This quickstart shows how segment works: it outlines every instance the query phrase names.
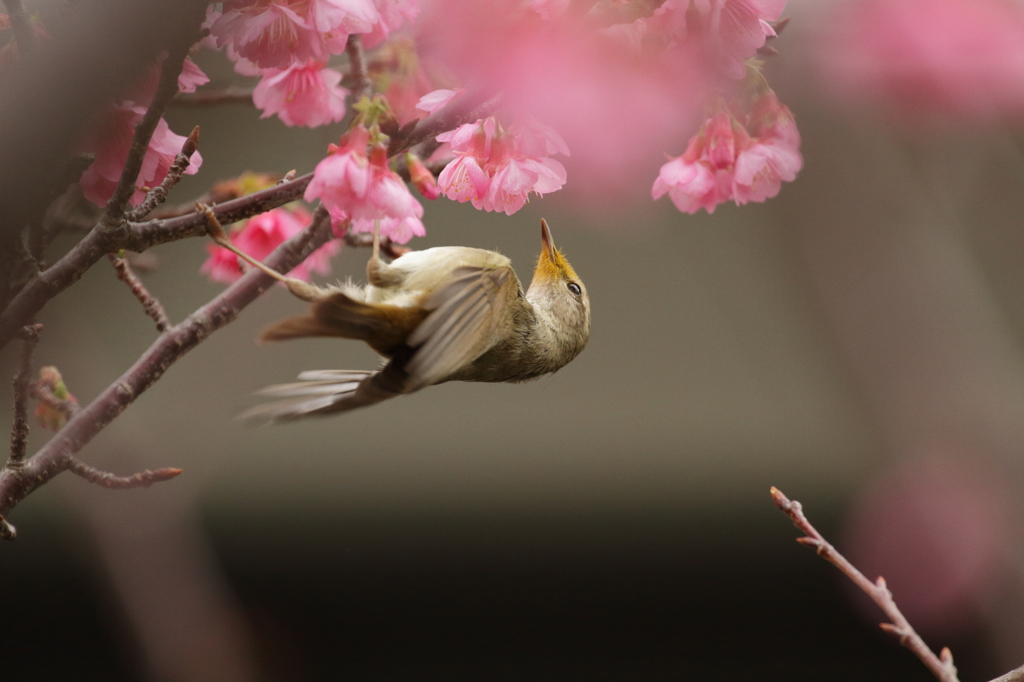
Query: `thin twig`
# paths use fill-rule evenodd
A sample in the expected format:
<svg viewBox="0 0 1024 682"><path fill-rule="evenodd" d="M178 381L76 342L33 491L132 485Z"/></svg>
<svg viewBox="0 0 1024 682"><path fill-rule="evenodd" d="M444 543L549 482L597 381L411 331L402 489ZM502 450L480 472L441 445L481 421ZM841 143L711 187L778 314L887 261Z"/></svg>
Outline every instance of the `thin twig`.
<svg viewBox="0 0 1024 682"><path fill-rule="evenodd" d="M71 398L63 399L55 395L51 387L41 381L35 381L30 383L29 388L29 395L54 410L61 413L66 420L69 420L79 412L81 408L75 399Z"/></svg>
<svg viewBox="0 0 1024 682"><path fill-rule="evenodd" d="M15 527L11 524L0 514L0 539L7 540L15 540L17 535Z"/></svg>
<svg viewBox="0 0 1024 682"><path fill-rule="evenodd" d="M220 294L159 337L133 365L90 403L72 416L65 426L36 453L17 468L7 467L0 471L0 515L5 515L31 492L71 466L71 459L94 437L161 377L169 367L216 331L236 319L240 312L275 282L268 276L253 268ZM280 246L263 262L280 272L288 272L333 237L328 213L321 206L314 212L310 225Z"/></svg>
<svg viewBox="0 0 1024 682"><path fill-rule="evenodd" d="M126 260L113 254L107 254L117 273L117 277L128 285L132 293L142 305L145 313L154 320L157 330L162 333L171 326L165 311L159 300L150 293L134 273Z"/></svg>
<svg viewBox="0 0 1024 682"><path fill-rule="evenodd" d="M253 88L247 88L235 86L229 86L220 90L206 90L189 93L178 93L171 101L169 106L173 108L182 107L194 108L212 106L223 104L245 104L252 105Z"/></svg>
<svg viewBox="0 0 1024 682"><path fill-rule="evenodd" d="M348 37L345 49L350 61L350 77L352 85L351 90L354 101L358 101L362 96L371 96L373 85L368 75L367 63L360 34L353 34Z"/></svg>
<svg viewBox="0 0 1024 682"><path fill-rule="evenodd" d="M191 45L179 44L172 47L162 65L157 89L145 114L136 127L132 143L119 180L111 197L107 203L105 214L101 222L108 228L116 228L122 223L130 199L136 190L135 184L141 169L151 138L165 111L169 102L178 92L178 80Z"/></svg>
<svg viewBox="0 0 1024 682"><path fill-rule="evenodd" d="M146 470L127 476L118 476L112 473L103 471L82 462L71 455L68 461L67 470L94 484L110 489L128 489L142 487L148 487L155 483L169 480L181 474L184 470L176 468L163 468L155 470Z"/></svg>
<svg viewBox="0 0 1024 682"><path fill-rule="evenodd" d="M137 207L126 214L126 218L130 221L138 221L150 213L154 209L165 201L170 190L179 182L191 163L191 158L198 146L200 128L196 125L184 142L181 150L175 159L160 185L150 190L145 198Z"/></svg>
<svg viewBox="0 0 1024 682"><path fill-rule="evenodd" d="M32 360L35 347L38 342L39 333L42 328L42 324L34 324L23 328L20 335L23 343L18 370L14 378L14 418L11 435L11 450L7 466L20 465L24 459L29 431L28 420L28 403L30 379L32 372Z"/></svg>
<svg viewBox="0 0 1024 682"><path fill-rule="evenodd" d="M836 566L859 588L869 596L884 612L891 622L879 624L882 629L897 636L901 644L913 652L940 682L959 682L950 650L944 647L938 656L926 645L897 607L883 578L879 577L874 583L869 580L851 563L836 550L811 524L803 513L801 504L797 501L791 501L779 490L772 486L771 493L774 503L792 520L794 524L805 536L796 539L799 543L814 548L819 556Z"/></svg>
<svg viewBox="0 0 1024 682"><path fill-rule="evenodd" d="M373 246L373 233L355 233L348 229L344 234L343 239L346 246L357 248L368 248ZM380 251L392 259L397 258L410 250L409 248L395 243L386 236L381 236L379 244Z"/></svg>
<svg viewBox="0 0 1024 682"><path fill-rule="evenodd" d="M20 0L4 0L8 16L12 26L19 54L23 58L33 52L37 41L31 18L25 10Z"/></svg>

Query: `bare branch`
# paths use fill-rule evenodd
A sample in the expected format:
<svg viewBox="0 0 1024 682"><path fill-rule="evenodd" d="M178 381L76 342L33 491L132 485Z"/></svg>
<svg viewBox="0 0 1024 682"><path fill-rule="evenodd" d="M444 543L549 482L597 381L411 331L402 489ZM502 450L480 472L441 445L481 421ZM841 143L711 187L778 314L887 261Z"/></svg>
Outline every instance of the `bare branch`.
<svg viewBox="0 0 1024 682"><path fill-rule="evenodd" d="M80 407L75 399L71 398L63 399L55 395L51 387L42 381L34 381L29 386L29 392L30 396L62 414L67 421L80 411Z"/></svg>
<svg viewBox="0 0 1024 682"><path fill-rule="evenodd" d="M126 260L113 254L107 254L116 271L118 278L129 286L132 293L142 305L145 313L154 320L158 331L165 332L170 326L170 322L162 305L146 288L134 273Z"/></svg>
<svg viewBox="0 0 1024 682"><path fill-rule="evenodd" d="M992 680L990 682L1024 682L1024 666L1022 666Z"/></svg>
<svg viewBox="0 0 1024 682"><path fill-rule="evenodd" d="M137 125L129 152L119 180L111 197L107 202L106 211L101 224L113 228L118 226L124 219L129 200L136 190L135 184L141 169L151 138L165 111L169 102L178 92L178 82L190 45L178 44L171 49L163 62L157 88L146 113Z"/></svg>
<svg viewBox="0 0 1024 682"><path fill-rule="evenodd" d="M13 29L19 53L23 58L34 51L37 42L34 28L30 17L23 7L21 0L4 0L10 22Z"/></svg>
<svg viewBox="0 0 1024 682"><path fill-rule="evenodd" d="M345 49L350 61L350 69L351 89L353 100L358 100L363 96L371 96L373 85L368 73L366 57L359 34L353 34L348 37Z"/></svg>
<svg viewBox="0 0 1024 682"><path fill-rule="evenodd" d="M24 340L18 370L14 378L14 417L11 436L11 448L8 466L21 464L24 459L29 431L27 406L29 394L29 385L32 372L32 359L42 325L37 324L24 327L19 335Z"/></svg>
<svg viewBox="0 0 1024 682"><path fill-rule="evenodd" d="M179 93L171 100L169 107L194 108L212 106L223 104L243 104L252 105L253 89L235 86L230 86L220 90L206 90L189 93Z"/></svg>
<svg viewBox="0 0 1024 682"><path fill-rule="evenodd" d="M142 487L148 487L155 483L169 480L181 474L184 470L176 468L163 468L155 470L146 470L127 476L118 476L112 473L102 471L82 462L71 455L68 460L68 470L90 482L109 489L128 489Z"/></svg>
<svg viewBox="0 0 1024 682"><path fill-rule="evenodd" d="M183 144L181 151L176 157L164 179L159 186L150 190L145 198L138 207L128 212L126 216L129 221L137 221L149 214L154 209L165 201L170 190L179 182L191 163L191 158L198 147L200 127L196 125Z"/></svg>
<svg viewBox="0 0 1024 682"><path fill-rule="evenodd" d="M882 577L873 582L869 580L831 545L811 524L803 513L801 504L797 501L791 501L780 491L773 487L771 493L774 503L792 520L794 524L805 536L796 539L801 544L814 548L819 556L836 566L859 588L869 596L884 612L891 622L879 625L882 629L899 637L900 643L914 653L940 682L959 682L951 653L948 648L944 648L938 657L923 641L897 607Z"/></svg>
<svg viewBox="0 0 1024 682"><path fill-rule="evenodd" d="M63 428L33 456L17 468L7 467L0 471L0 514L5 515L25 497L52 477L71 466L72 459L87 443L160 378L168 368L214 332L236 319L240 312L274 283L269 276L253 269L216 297L160 336L135 363L87 406L76 412ZM315 211L310 224L302 232L280 245L264 262L279 272L288 272L331 238L330 217L321 206Z"/></svg>

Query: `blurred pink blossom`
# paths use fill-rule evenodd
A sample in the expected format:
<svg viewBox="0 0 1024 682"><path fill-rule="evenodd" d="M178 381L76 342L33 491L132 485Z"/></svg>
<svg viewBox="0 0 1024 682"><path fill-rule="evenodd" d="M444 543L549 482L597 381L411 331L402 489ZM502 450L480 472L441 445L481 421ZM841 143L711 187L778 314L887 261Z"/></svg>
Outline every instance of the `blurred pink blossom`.
<svg viewBox="0 0 1024 682"><path fill-rule="evenodd" d="M531 193L540 195L560 189L566 181L566 172L561 163L548 156L555 153L569 156L569 150L564 140L551 128L531 119L517 121L506 131L494 116L471 124L467 124L437 137L439 141L448 142L456 157L441 173L438 179L439 191L449 198L461 202L471 201L477 209L502 212L510 215L522 208Z"/></svg>
<svg viewBox="0 0 1024 682"><path fill-rule="evenodd" d="M900 608L916 628L927 634L964 632L983 607L986 597L997 584L1008 525L1008 497L997 472L978 457L964 458L961 452L958 457L915 457L887 471L870 483L860 494L849 512L845 542L839 547L870 580L883 575ZM877 612L872 604L870 616L877 623Z"/></svg>
<svg viewBox="0 0 1024 682"><path fill-rule="evenodd" d="M291 209L281 207L248 219L230 234L231 242L241 250L257 260L263 260L282 243L301 231L311 220L309 212L299 206ZM237 256L228 250L214 244L208 244L207 249L210 255L201 267L201 271L215 281L227 284L236 281L244 272ZM330 259L340 251L340 243L332 240L313 252L308 258L289 273L293 277L309 282L311 272L327 275L330 271Z"/></svg>
<svg viewBox="0 0 1024 682"><path fill-rule="evenodd" d="M570 12L555 17L554 6L541 7L553 17L546 22L527 4L511 0L439 0L426 6L418 25L417 41L421 54L448 69L467 89L503 93L502 102L506 115L513 119L527 113L562 133L574 155L569 169L581 179L574 185L596 199L615 199L625 186L635 192L632 181L658 160L665 144L698 122L707 90L707 77L698 60L683 59L686 48L678 48L670 58L658 51L636 52Z"/></svg>
<svg viewBox="0 0 1024 682"><path fill-rule="evenodd" d="M1024 113L1024 5L1004 0L846 0L823 20L827 28L819 38L814 63L820 65L824 84L847 102L870 101L893 106L916 123L924 113L938 113L970 118L992 119L1008 115L1019 117Z"/></svg>
<svg viewBox="0 0 1024 682"><path fill-rule="evenodd" d="M120 176L132 142L135 127L146 112L146 108L129 101L125 101L104 111L96 125L80 146L80 151L95 153L95 160L83 174L79 182L87 199L101 206L105 205L112 195ZM161 118L149 143L136 184L136 188L153 187L160 183L166 176L176 156L181 150L186 138L171 132L166 122ZM185 174L195 174L202 163L202 155L195 151ZM132 205L137 205L145 198L145 192L138 188L130 200Z"/></svg>
<svg viewBox="0 0 1024 682"><path fill-rule="evenodd" d="M652 196L655 200L667 193L680 211L692 214L703 208L712 214L717 205L731 199L739 206L751 201L761 202L778 194L782 181L793 181L803 162L799 152L800 136L790 112L769 89L754 104L750 112L739 121L731 110L722 109L704 123L700 131L690 141L684 154L663 165L652 187Z"/></svg>
<svg viewBox="0 0 1024 682"><path fill-rule="evenodd" d="M253 92L253 103L263 111L261 119L276 114L287 126L304 126L312 128L329 123L340 121L345 116L345 101L348 91L339 85L342 75L338 71L326 68L324 63L310 60L304 64L292 66L284 70L264 69L262 79Z"/></svg>

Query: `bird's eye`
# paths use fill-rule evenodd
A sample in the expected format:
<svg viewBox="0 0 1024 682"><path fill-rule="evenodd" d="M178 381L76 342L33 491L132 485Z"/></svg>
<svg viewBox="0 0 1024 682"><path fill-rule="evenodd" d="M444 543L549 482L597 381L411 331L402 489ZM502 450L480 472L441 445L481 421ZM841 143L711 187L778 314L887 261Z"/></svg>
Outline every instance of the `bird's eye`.
<svg viewBox="0 0 1024 682"><path fill-rule="evenodd" d="M574 282L568 282L567 286L571 293L577 296L581 295L581 289L579 285Z"/></svg>

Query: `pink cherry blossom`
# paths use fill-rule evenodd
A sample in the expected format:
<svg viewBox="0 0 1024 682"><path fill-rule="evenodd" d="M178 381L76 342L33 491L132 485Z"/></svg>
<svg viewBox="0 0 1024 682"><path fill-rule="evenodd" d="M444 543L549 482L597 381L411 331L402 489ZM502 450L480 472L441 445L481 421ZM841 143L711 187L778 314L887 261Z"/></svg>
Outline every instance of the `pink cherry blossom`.
<svg viewBox="0 0 1024 682"><path fill-rule="evenodd" d="M567 144L554 130L532 119L518 121L505 131L493 116L473 124L467 124L437 137L439 141L448 142L456 157L441 173L438 179L438 189L447 197L462 203L470 200L477 209L504 212L509 215L521 209L532 192L540 195L560 189L566 181L566 172L562 164L547 155L557 153L569 156Z"/></svg>
<svg viewBox="0 0 1024 682"><path fill-rule="evenodd" d="M304 194L305 200L311 202L319 198L327 210L338 210L346 217L350 215L351 206L364 201L370 184L371 174L366 148L369 138L369 131L361 126L356 126L342 136L339 146L331 146L327 157L316 166L313 177Z"/></svg>
<svg viewBox="0 0 1024 682"><path fill-rule="evenodd" d="M705 122L698 134L691 138L684 154L663 165L652 187L652 197L656 199L667 194L680 211L692 214L703 208L712 214L717 205L731 199L737 204L763 201L778 194L784 181L792 181L802 166L802 157L799 152L800 137L790 111L778 101L774 93L768 90L755 103L741 124L730 110L721 110Z"/></svg>
<svg viewBox="0 0 1024 682"><path fill-rule="evenodd" d="M300 207L290 209L281 207L264 213L249 219L231 233L231 242L241 250L256 259L263 260L282 243L301 231L311 220L309 212ZM214 244L208 244L207 249L210 255L199 270L216 282L230 283L238 279L244 271L236 254ZM289 273L294 278L309 281L311 272L327 275L330 271L330 259L340 251L339 242L331 240L311 254L308 258Z"/></svg>
<svg viewBox="0 0 1024 682"><path fill-rule="evenodd" d="M79 182L86 198L103 207L112 195L120 176L131 145L135 126L146 112L146 108L129 101L125 101L105 111L98 124L80 146L82 151L95 153L95 160L83 174ZM137 188L156 186L164 179L186 138L171 132L166 122L161 118L150 141L136 184ZM202 155L195 151L185 174L195 174L202 163ZM145 198L145 192L138 188L129 201L135 206Z"/></svg>
<svg viewBox="0 0 1024 682"><path fill-rule="evenodd" d="M431 200L436 199L439 195L439 191L436 179L431 172L415 154L408 152L406 155L406 162L410 177L410 181L424 197Z"/></svg>
<svg viewBox="0 0 1024 682"><path fill-rule="evenodd" d="M216 37L218 48L228 44L236 54L249 60L262 68L286 69L295 61L304 62L310 58L326 61L325 49L320 34L304 15L300 15L289 4L267 0L228 0L224 3L223 14L212 23L212 35Z"/></svg>
<svg viewBox="0 0 1024 682"><path fill-rule="evenodd" d="M349 34L364 34L370 32L382 19L375 3L368 0L310 0L308 12L309 20L312 27L319 33L325 49L331 54L339 54L344 51Z"/></svg>
<svg viewBox="0 0 1024 682"><path fill-rule="evenodd" d="M880 102L916 125L924 114L945 114L968 119L997 120L1008 115L1018 117L1024 112L1024 8L1019 3L1000 0L857 0L840 3L832 14L822 19L832 27L820 34L814 63L820 65L822 78L828 89L848 103Z"/></svg>
<svg viewBox="0 0 1024 682"><path fill-rule="evenodd" d="M425 233L422 223L423 207L412 195L403 180L388 167L385 146L375 143L367 157L366 148L370 132L361 126L357 126L343 136L340 147L332 147L328 157L319 163L304 196L308 202L318 198L331 215L335 224L348 219L353 220L353 228L357 231L369 225L370 231L374 220L382 220L382 229L400 236Z"/></svg>
<svg viewBox="0 0 1024 682"><path fill-rule="evenodd" d="M374 47L382 42L392 33L400 29L406 20L411 22L419 15L420 9L418 0L374 0L374 4L378 10L380 18L370 31L363 36L363 44L367 47Z"/></svg>
<svg viewBox="0 0 1024 682"><path fill-rule="evenodd" d="M464 89L437 89L422 96L416 106L416 108L428 113L433 113L441 109L458 96L464 93Z"/></svg>
<svg viewBox="0 0 1024 682"><path fill-rule="evenodd" d="M285 70L269 69L264 70L262 79L253 92L253 101L263 112L261 119L277 114L287 126L304 126L312 128L329 123L340 121L345 115L344 101L348 91L339 85L342 76L338 71L326 68L322 62L311 60L302 65L294 65Z"/></svg>
<svg viewBox="0 0 1024 682"><path fill-rule="evenodd" d="M153 65L147 70L140 83L124 98L140 104L147 104L152 100L158 86L162 63L167 58L164 52ZM182 71L178 78L178 92L190 93L195 92L198 87L209 82L209 77L189 58L185 58Z"/></svg>

